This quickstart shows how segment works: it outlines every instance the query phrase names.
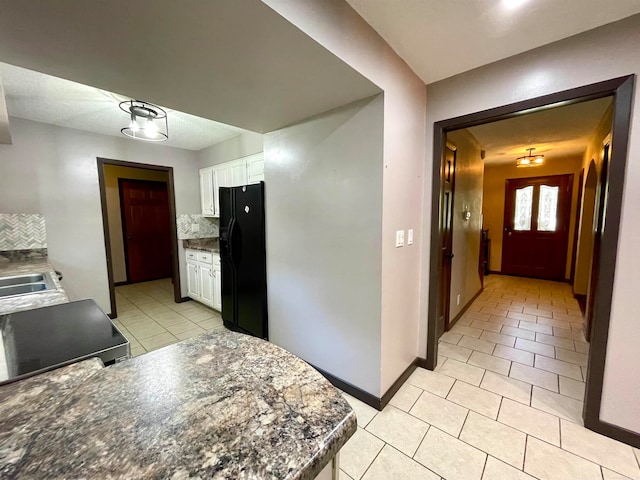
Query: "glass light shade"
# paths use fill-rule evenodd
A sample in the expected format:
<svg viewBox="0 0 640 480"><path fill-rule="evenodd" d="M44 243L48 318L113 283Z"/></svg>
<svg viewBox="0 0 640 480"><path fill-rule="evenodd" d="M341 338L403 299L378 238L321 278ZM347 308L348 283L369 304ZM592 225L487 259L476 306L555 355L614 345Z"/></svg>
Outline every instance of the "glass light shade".
<svg viewBox="0 0 640 480"><path fill-rule="evenodd" d="M536 156L531 155L531 151L535 149L532 148L528 150L529 154L525 156L517 158L516 163L516 167L531 167L540 166L544 164L544 155L534 155Z"/></svg>
<svg viewBox="0 0 640 480"><path fill-rule="evenodd" d="M168 129L167 114L165 110L160 107L149 103L136 100L128 100L120 103L120 108L131 116L129 125L121 129L121 133L131 138L146 141L159 142L168 140Z"/></svg>

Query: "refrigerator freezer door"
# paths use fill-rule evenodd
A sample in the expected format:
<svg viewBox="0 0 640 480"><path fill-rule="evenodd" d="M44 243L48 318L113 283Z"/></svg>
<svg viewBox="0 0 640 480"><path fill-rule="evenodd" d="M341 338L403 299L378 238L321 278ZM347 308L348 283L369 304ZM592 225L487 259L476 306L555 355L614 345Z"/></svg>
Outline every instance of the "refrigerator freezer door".
<svg viewBox="0 0 640 480"><path fill-rule="evenodd" d="M220 236L219 240L221 264L221 293L222 313L223 321L228 324L236 325L235 314L235 290L236 292L235 280L236 276L234 267L231 262L229 241L232 223L235 219L233 215L233 189L224 187L219 189L220 223Z"/></svg>

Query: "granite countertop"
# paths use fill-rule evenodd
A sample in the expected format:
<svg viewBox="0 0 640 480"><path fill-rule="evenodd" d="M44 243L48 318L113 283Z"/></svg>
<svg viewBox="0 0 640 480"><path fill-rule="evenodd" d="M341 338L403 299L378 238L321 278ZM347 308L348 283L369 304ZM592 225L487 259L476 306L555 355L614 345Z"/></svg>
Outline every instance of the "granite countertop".
<svg viewBox="0 0 640 480"><path fill-rule="evenodd" d="M0 277L42 273L46 272L50 274L56 289L45 291L27 295L0 298L0 315L5 314L63 303L70 302L52 266L46 258L40 258L18 259L9 261L5 259L0 264Z"/></svg>
<svg viewBox="0 0 640 480"><path fill-rule="evenodd" d="M197 250L214 252L215 253L219 253L219 238L202 238L198 239L183 239L183 247L186 249L190 249Z"/></svg>
<svg viewBox="0 0 640 480"><path fill-rule="evenodd" d="M22 394L22 409L31 412L46 399L48 407L30 421L12 399L20 385L39 387L38 377L0 388L0 410L5 411L5 402L13 402L12 415L0 417L0 478L164 478L176 480L191 478L250 479L313 479L356 431L356 415L337 390L315 370L299 358L268 342L242 334L217 330L109 367L95 373L74 388L61 395L50 394L41 386L43 396Z"/></svg>

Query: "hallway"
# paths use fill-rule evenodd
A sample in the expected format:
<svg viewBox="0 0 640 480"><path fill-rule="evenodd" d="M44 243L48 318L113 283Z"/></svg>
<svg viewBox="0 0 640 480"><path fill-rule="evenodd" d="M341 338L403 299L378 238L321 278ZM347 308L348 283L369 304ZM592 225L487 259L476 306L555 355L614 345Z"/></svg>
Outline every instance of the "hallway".
<svg viewBox="0 0 640 480"><path fill-rule="evenodd" d="M583 340L581 312L568 284L551 281L493 275L486 277L484 290L453 328L442 336L439 346L439 361L435 373L418 368L381 413L347 395L358 416L358 431L341 452L342 479L395 479L500 480L504 479L589 480L640 479L640 451L587 430L582 425L582 410L589 345Z"/></svg>

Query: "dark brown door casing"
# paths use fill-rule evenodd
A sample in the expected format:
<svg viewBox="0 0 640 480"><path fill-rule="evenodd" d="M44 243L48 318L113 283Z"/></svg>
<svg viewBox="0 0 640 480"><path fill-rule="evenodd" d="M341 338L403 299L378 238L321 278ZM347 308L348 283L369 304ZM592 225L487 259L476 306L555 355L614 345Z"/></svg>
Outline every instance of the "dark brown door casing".
<svg viewBox="0 0 640 480"><path fill-rule="evenodd" d="M503 241L502 252L502 273L521 276L558 280L564 280L566 270L573 174L512 179L506 180Z"/></svg>
<svg viewBox="0 0 640 480"><path fill-rule="evenodd" d="M167 186L166 182L120 179L119 182L125 252L127 267L127 280L131 283L148 281L172 276L171 257L170 218Z"/></svg>

